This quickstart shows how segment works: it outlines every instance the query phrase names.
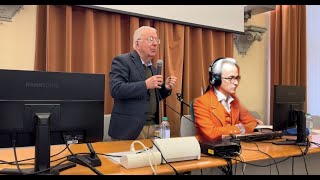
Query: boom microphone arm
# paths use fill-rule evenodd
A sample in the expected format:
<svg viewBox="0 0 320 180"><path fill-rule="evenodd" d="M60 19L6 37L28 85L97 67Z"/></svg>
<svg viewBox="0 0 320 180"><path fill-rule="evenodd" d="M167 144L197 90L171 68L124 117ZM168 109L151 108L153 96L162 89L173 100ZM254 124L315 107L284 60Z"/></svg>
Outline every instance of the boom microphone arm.
<svg viewBox="0 0 320 180"><path fill-rule="evenodd" d="M176 113L180 115L180 117L183 116L184 117L194 124L193 120L180 113L170 106L164 101L163 102L164 104Z"/></svg>
<svg viewBox="0 0 320 180"><path fill-rule="evenodd" d="M184 101L181 94L180 93L176 93L177 97L178 100L189 107L191 106L186 102Z"/></svg>

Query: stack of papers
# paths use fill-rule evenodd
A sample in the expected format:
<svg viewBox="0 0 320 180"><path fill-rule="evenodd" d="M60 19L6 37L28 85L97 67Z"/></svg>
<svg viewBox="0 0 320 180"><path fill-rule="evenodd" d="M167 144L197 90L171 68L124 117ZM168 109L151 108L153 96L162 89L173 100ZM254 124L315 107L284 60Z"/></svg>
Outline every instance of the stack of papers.
<svg viewBox="0 0 320 180"><path fill-rule="evenodd" d="M271 125L257 125L255 129L271 129L272 131L273 127L272 125Z"/></svg>

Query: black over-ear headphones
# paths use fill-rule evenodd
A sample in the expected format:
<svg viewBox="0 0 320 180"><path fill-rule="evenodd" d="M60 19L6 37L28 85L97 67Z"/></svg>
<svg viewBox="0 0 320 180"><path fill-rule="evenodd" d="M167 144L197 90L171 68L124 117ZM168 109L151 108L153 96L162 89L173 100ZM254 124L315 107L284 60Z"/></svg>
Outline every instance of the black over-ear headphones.
<svg viewBox="0 0 320 180"><path fill-rule="evenodd" d="M213 68L214 64L220 60L224 59L226 58L219 58L217 59L210 64L209 69L209 83L213 86L220 86L222 82L221 79L221 74L214 74L213 72Z"/></svg>

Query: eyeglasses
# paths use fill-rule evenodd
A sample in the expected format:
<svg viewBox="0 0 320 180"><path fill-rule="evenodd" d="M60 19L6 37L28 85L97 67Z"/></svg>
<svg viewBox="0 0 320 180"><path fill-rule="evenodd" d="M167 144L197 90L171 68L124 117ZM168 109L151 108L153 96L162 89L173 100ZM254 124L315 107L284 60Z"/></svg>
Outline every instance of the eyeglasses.
<svg viewBox="0 0 320 180"><path fill-rule="evenodd" d="M151 44L155 42L158 44L160 44L160 39L150 36L149 37L148 36L146 40ZM139 40L141 40L140 38Z"/></svg>
<svg viewBox="0 0 320 180"><path fill-rule="evenodd" d="M241 78L240 76L235 76L237 77L233 76L229 76L231 77L223 77L223 79L225 79L229 81L230 83L234 83L236 79L237 81L238 82L239 82Z"/></svg>

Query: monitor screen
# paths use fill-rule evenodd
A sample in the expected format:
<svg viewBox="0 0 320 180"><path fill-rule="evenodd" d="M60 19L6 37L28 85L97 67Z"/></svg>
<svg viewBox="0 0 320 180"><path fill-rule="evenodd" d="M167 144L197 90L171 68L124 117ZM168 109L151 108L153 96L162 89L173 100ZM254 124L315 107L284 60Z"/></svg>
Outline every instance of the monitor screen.
<svg viewBox="0 0 320 180"><path fill-rule="evenodd" d="M57 144L84 143L98 142L103 140L104 114L104 91L105 79L104 74L68 73L58 72L25 71L19 70L0 70L0 82L1 86L0 91L0 148L13 147L36 146L36 162L37 160L37 152L44 148L37 149L38 146L43 146L48 142L49 146ZM44 158L50 157L40 157L40 161Z"/></svg>
<svg viewBox="0 0 320 180"><path fill-rule="evenodd" d="M301 135L300 140L305 139L305 131L306 133L305 126L304 110L305 96L305 87L301 86L278 85L274 85L274 91L273 114L273 131L285 131L291 128L297 128L297 135Z"/></svg>

